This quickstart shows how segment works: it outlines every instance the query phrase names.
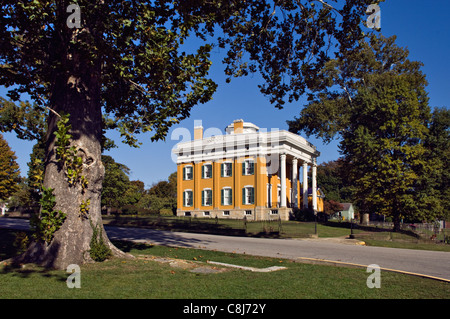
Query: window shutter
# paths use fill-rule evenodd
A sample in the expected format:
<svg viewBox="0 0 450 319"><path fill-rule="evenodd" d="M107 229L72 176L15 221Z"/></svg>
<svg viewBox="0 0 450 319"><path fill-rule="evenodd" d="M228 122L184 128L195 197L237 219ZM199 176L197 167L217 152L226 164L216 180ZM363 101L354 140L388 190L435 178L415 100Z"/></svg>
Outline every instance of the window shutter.
<svg viewBox="0 0 450 319"><path fill-rule="evenodd" d="M202 197L202 206L205 206L205 192L203 189L201 193L202 195L201 194Z"/></svg>
<svg viewBox="0 0 450 319"><path fill-rule="evenodd" d="M250 189L250 203L248 204L254 204L254 188L250 188L249 191Z"/></svg>
<svg viewBox="0 0 450 319"><path fill-rule="evenodd" d="M249 163L249 171L250 171L249 175L253 175L254 173L254 162L252 161L250 162Z"/></svg>
<svg viewBox="0 0 450 319"><path fill-rule="evenodd" d="M183 180L186 180L186 167L183 167Z"/></svg>
<svg viewBox="0 0 450 319"><path fill-rule="evenodd" d="M246 190L244 187L242 190L242 204L244 205L246 204L246 200L245 196L246 194Z"/></svg>
<svg viewBox="0 0 450 319"><path fill-rule="evenodd" d="M232 163L230 163L226 165L229 165L229 172L228 176L231 176L229 177L233 176L233 164Z"/></svg>
<svg viewBox="0 0 450 319"><path fill-rule="evenodd" d="M191 194L189 194L188 206L193 206L193 191L192 191L187 192Z"/></svg>
<svg viewBox="0 0 450 319"><path fill-rule="evenodd" d="M183 206L187 206L186 203L186 193L184 190L183 195Z"/></svg>
<svg viewBox="0 0 450 319"><path fill-rule="evenodd" d="M224 172L225 168L225 164L223 163L221 163L221 177L224 177L225 176Z"/></svg>
<svg viewBox="0 0 450 319"><path fill-rule="evenodd" d="M223 188L221 191L221 203L222 207L224 204L224 200L225 194L224 195L225 190Z"/></svg>
<svg viewBox="0 0 450 319"><path fill-rule="evenodd" d="M232 189L230 189L228 190L229 196L229 204L232 205L233 203L232 195L233 193Z"/></svg>
<svg viewBox="0 0 450 319"><path fill-rule="evenodd" d="M205 177L204 169L205 171L204 166L205 165L202 165L202 178L206 178Z"/></svg>
<svg viewBox="0 0 450 319"><path fill-rule="evenodd" d="M208 198L210 198L209 205L212 206L213 204L212 200L213 202L212 194L212 190L211 188L208 192Z"/></svg>
<svg viewBox="0 0 450 319"><path fill-rule="evenodd" d="M244 160L242 163L242 175L246 175L246 171L245 166L246 168L246 163Z"/></svg>

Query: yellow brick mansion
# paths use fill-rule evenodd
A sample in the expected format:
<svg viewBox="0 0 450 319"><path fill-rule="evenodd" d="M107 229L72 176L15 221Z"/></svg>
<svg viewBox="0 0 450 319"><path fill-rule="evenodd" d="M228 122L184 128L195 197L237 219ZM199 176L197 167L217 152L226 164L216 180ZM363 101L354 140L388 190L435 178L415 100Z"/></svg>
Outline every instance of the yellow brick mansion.
<svg viewBox="0 0 450 319"><path fill-rule="evenodd" d="M271 131L261 130L256 125L240 120L236 120L225 128L226 134L204 137L203 127L197 125L194 129L194 137L192 141L178 143L173 151L177 158L177 216L187 216L229 218L245 218L249 220L260 220L275 219L288 220L293 209L310 206L315 211L323 211L323 197L317 188L316 175L317 158L320 154L313 145L300 136L284 130ZM310 167L310 177L308 180L308 167Z"/></svg>

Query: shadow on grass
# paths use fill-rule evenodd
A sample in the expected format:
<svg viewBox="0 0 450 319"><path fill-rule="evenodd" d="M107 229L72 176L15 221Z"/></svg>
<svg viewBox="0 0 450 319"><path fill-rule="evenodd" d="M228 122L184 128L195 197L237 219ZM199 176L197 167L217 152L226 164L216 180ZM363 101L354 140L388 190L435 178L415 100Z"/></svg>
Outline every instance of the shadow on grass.
<svg viewBox="0 0 450 319"><path fill-rule="evenodd" d="M26 239L31 236L31 232L27 231L7 229L0 229L0 275L10 274L22 278L28 278L35 273L47 278L54 278L59 281L66 281L67 277L60 272L44 267L33 264L26 264L13 262L13 259L26 251L28 242Z"/></svg>
<svg viewBox="0 0 450 319"><path fill-rule="evenodd" d="M26 244L25 239L26 236L30 237L30 232L14 230L10 229L0 229L0 260L4 260L18 255L26 250L26 247L22 246Z"/></svg>
<svg viewBox="0 0 450 319"><path fill-rule="evenodd" d="M5 266L3 261L0 267L0 275L4 275L9 274L21 278L30 278L31 276L36 274L46 278L52 278L58 281L63 282L67 280L68 275L63 273L59 271L52 270L32 264L13 264L7 263Z"/></svg>
<svg viewBox="0 0 450 319"><path fill-rule="evenodd" d="M132 250L141 250L139 251L151 249L154 246L152 245L147 244L143 243L138 243L129 241L115 240L111 240L112 243L119 249L124 252L129 252Z"/></svg>

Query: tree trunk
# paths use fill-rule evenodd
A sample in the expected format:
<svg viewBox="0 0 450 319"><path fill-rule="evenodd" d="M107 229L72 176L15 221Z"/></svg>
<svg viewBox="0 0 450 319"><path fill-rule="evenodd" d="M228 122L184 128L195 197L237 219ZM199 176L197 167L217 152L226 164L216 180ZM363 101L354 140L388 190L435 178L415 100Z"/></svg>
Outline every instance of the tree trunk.
<svg viewBox="0 0 450 319"><path fill-rule="evenodd" d="M401 220L400 216L397 215L399 214L394 214L393 219L393 232L399 232L401 229Z"/></svg>
<svg viewBox="0 0 450 319"><path fill-rule="evenodd" d="M364 225L369 225L369 217L370 217L369 213L361 213L361 224Z"/></svg>
<svg viewBox="0 0 450 319"><path fill-rule="evenodd" d="M93 231L91 224L100 227L105 244L111 249L113 255L122 257L129 256L118 249L109 241L103 227L101 212L101 199L102 183L105 171L101 158L102 120L100 93L101 86L100 75L100 62L94 63L86 59L81 58L82 54L66 53L66 61L69 72L55 71L55 80L53 84L50 105L54 112L70 114L69 123L73 129L69 132L72 136L71 144L77 147L79 156L83 158L83 174L88 182L87 188L83 190L79 182L70 186L61 162L57 159L55 149L55 136L56 124L59 117L51 111L48 122L44 186L53 188L56 201L55 210L60 210L66 214L66 219L60 229L55 232L54 237L50 244L42 243L34 243L21 258L21 262L34 262L51 268L64 269L71 264L81 264L92 261L89 254L90 247ZM90 200L88 213L84 217L80 212L80 203Z"/></svg>

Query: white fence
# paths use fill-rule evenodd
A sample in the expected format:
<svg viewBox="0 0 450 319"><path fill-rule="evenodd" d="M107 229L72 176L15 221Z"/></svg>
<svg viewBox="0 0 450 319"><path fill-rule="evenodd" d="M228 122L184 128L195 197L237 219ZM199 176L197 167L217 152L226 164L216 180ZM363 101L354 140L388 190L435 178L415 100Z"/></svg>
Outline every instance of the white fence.
<svg viewBox="0 0 450 319"><path fill-rule="evenodd" d="M438 232L444 228L444 224L443 220L435 223L402 223L401 225L401 229L408 229L418 231L428 231L433 232L437 231ZM392 228L394 223L390 222L374 221L370 221L369 224L370 226L374 226L382 228Z"/></svg>

